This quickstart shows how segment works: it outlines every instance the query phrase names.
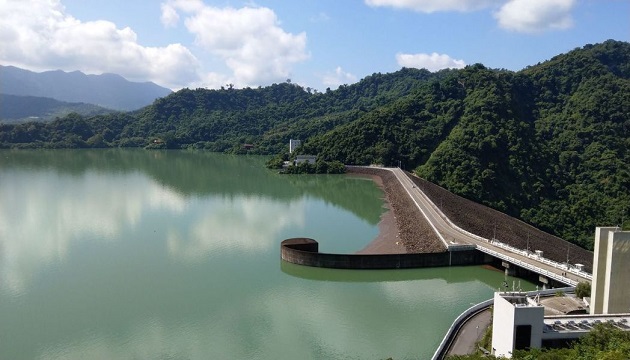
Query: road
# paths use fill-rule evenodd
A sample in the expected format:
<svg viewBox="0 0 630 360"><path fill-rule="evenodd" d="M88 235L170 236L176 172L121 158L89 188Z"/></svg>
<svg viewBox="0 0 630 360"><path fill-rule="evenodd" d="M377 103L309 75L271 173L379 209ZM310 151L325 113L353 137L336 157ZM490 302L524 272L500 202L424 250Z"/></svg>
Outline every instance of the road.
<svg viewBox="0 0 630 360"><path fill-rule="evenodd" d="M459 331L446 356L474 354L476 348L476 343L479 342L492 322L492 312L489 308L468 319Z"/></svg>
<svg viewBox="0 0 630 360"><path fill-rule="evenodd" d="M452 224L418 187L417 187L401 168L389 168L395 175L405 190L418 207L438 236L447 248L452 248L458 245L475 245L478 249L487 253L495 254L504 259L509 258L511 262L517 264L520 262L526 267L527 265L541 271L535 271L541 274L546 274L555 279L569 284L574 285L579 282L591 282L590 278L577 272L567 273L567 269L550 265L548 261L544 262L537 259L532 256L526 256L492 244L488 239L484 239L466 232Z"/></svg>

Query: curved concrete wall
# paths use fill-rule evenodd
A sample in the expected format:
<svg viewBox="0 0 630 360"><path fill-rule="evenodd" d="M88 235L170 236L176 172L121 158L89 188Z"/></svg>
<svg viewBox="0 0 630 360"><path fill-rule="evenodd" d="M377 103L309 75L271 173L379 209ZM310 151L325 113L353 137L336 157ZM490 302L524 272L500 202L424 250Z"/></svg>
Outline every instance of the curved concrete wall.
<svg viewBox="0 0 630 360"><path fill-rule="evenodd" d="M430 253L396 254L332 254L319 252L317 241L307 238L293 238L282 241L281 246L281 259L291 263L308 266L343 269L394 269L451 266L484 264L489 262L488 256L476 250Z"/></svg>

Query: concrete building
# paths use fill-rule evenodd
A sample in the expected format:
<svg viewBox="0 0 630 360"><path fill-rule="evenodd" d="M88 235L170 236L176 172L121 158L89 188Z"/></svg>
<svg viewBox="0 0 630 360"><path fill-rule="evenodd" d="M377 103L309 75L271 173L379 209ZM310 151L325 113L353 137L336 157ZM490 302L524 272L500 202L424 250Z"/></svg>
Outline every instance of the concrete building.
<svg viewBox="0 0 630 360"><path fill-rule="evenodd" d="M565 303L578 302L578 299L566 296L559 297L553 296L546 301L537 296L529 297L524 293L495 293L494 299L492 345L492 352L495 356L511 358L514 350L533 348L545 348L566 347L581 337L589 333L597 324L608 323L623 331L630 331L630 313L620 314L605 314L601 315L579 314L575 311L568 311L575 314L547 315L558 313ZM572 306L577 309L582 306Z"/></svg>
<svg viewBox="0 0 630 360"><path fill-rule="evenodd" d="M301 140L296 140L290 139L289 144L289 153L293 153L301 144Z"/></svg>
<svg viewBox="0 0 630 360"><path fill-rule="evenodd" d="M630 273L630 231L622 231L616 227L597 227L595 234L595 248L589 314L585 314L585 306L580 303L581 299L566 299L562 298L543 300L539 298L531 298L519 293L495 293L494 300L492 351L497 357L503 356L510 359L515 349L564 346L586 334L598 323L607 322L624 331L630 331L630 285L627 278Z"/></svg>
<svg viewBox="0 0 630 360"><path fill-rule="evenodd" d="M597 227L595 233L595 243L593 269L593 278L591 290L590 314L603 314L626 313L630 312L630 283L628 279L630 272L630 231L622 231L616 227Z"/></svg>
<svg viewBox="0 0 630 360"><path fill-rule="evenodd" d="M532 348L540 348L542 344L542 337L544 322L544 307L537 304L527 297L519 293L502 293L496 292L494 298L493 323L492 352L495 356L511 358L513 350L522 350Z"/></svg>

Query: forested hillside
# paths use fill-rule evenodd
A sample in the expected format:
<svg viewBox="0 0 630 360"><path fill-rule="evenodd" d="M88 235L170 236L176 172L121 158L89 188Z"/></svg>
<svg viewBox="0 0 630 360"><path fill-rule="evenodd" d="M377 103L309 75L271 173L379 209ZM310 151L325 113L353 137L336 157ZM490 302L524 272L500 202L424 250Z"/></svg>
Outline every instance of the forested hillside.
<svg viewBox="0 0 630 360"><path fill-rule="evenodd" d="M95 147L142 146L176 148L199 148L222 152L272 154L287 151L289 138L303 140L302 152L317 154L326 160L339 160L345 163L396 165L415 170L419 175L458 194L508 213L556 235L591 249L594 226L618 225L624 218L629 225L630 190L630 44L610 40L602 44L588 45L518 72L490 69L478 64L461 69L431 73L425 70L405 69L389 74L372 74L358 83L322 93L287 82L257 89L235 89L230 86L219 90L185 89L172 94L137 112L87 117L74 114L47 124L0 125L0 147L11 148L36 147Z"/></svg>
<svg viewBox="0 0 630 360"><path fill-rule="evenodd" d="M115 111L90 104L62 102L51 98L28 96L23 96L0 94L0 123L14 123L30 121L51 121L58 117L66 116L73 112L88 116L93 115L111 113Z"/></svg>

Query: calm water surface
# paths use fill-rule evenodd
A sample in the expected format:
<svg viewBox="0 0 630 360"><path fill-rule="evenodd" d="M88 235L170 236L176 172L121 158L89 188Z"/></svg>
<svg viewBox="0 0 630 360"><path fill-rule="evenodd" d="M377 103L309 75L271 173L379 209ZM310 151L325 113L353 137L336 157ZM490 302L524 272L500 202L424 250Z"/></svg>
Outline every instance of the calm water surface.
<svg viewBox="0 0 630 360"><path fill-rule="evenodd" d="M264 168L264 158L200 153L133 150L61 151L0 151L0 359L386 359L429 359L455 317L471 304L490 298L503 281L503 273L475 267L385 271L353 271L307 268L280 262L279 245L284 238L305 236L317 239L323 252L356 252L377 235L383 195L372 181L350 176L281 176ZM529 290L534 285L522 283Z"/></svg>

